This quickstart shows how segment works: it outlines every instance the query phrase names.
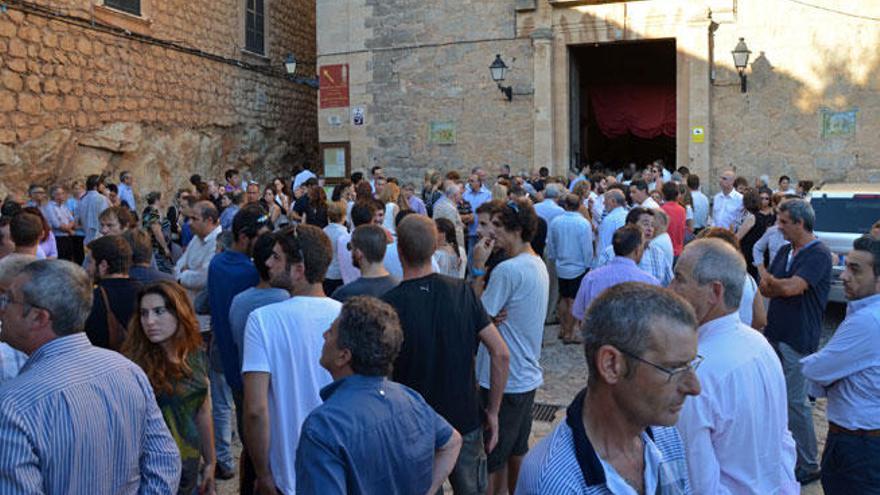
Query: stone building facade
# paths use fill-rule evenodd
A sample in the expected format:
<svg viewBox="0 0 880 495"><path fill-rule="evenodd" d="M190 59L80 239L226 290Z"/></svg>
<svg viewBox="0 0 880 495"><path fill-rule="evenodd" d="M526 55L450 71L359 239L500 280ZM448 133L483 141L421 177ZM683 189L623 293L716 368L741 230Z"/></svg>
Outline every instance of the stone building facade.
<svg viewBox="0 0 880 495"><path fill-rule="evenodd" d="M463 170L479 164L494 169L507 162L516 171L547 166L555 173L565 173L592 151L581 142L574 90L578 78L603 68L575 65L575 53L586 48L667 40L674 43L674 83L675 102L674 165L687 166L701 175L710 190L717 188L715 179L723 168L732 167L745 176L788 174L795 179L838 181L880 181L880 54L880 4L853 0L796 2L789 0L465 0L454 2L416 2L408 0L324 0L317 5L318 67L346 64L350 73L349 103L317 110L320 143L343 143L350 147L351 168L365 170L380 164L390 174L417 181L426 168ZM510 68L504 85L512 86L513 98L508 103L491 79L488 67L499 53ZM731 54L741 36L751 50L744 94ZM452 132L439 140L432 131L437 124Z"/></svg>
<svg viewBox="0 0 880 495"><path fill-rule="evenodd" d="M6 2L0 13L0 194L23 191L29 183L62 184L96 173L115 175L124 169L134 172L136 194L155 190L168 192L187 184L190 174L222 179L225 168L236 167L258 180L277 174L289 175L291 166L317 158L316 90L288 79L281 63L288 52L302 61L298 73L314 74L315 44L315 0L242 0L218 3L205 0L38 0ZM256 14L262 14L263 44L247 44L245 23L256 19Z"/></svg>

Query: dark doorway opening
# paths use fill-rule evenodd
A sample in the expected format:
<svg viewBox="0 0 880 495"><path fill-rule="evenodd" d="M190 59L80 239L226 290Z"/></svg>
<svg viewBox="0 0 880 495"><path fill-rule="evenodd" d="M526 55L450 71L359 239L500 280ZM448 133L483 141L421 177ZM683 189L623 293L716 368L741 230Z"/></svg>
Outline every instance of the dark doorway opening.
<svg viewBox="0 0 880 495"><path fill-rule="evenodd" d="M663 159L667 168L674 169L676 165L675 119L676 87L676 47L674 38L639 42L621 42L571 47L571 100L572 164L601 162L606 167L619 170L632 161L641 167L657 159Z"/></svg>

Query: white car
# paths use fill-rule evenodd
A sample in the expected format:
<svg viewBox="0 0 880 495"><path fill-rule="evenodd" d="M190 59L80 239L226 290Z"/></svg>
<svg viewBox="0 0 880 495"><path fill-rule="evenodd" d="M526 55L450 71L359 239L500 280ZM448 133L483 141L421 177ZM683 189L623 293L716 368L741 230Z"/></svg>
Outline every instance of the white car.
<svg viewBox="0 0 880 495"><path fill-rule="evenodd" d="M860 183L831 183L822 185L811 192L810 203L816 214L814 233L835 254L829 301L846 303L842 282L838 280L845 267L845 255L852 250L853 241L862 235L870 233L872 225L880 218L880 184Z"/></svg>

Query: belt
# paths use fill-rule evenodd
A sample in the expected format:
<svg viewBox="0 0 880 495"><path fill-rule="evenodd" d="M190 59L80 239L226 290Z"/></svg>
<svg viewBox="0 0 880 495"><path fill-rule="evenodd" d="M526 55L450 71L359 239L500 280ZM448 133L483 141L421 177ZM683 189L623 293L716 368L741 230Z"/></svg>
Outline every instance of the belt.
<svg viewBox="0 0 880 495"><path fill-rule="evenodd" d="M841 434L848 435L857 436L876 437L880 437L880 429L866 430L851 430L840 426L832 422L829 422L829 433Z"/></svg>

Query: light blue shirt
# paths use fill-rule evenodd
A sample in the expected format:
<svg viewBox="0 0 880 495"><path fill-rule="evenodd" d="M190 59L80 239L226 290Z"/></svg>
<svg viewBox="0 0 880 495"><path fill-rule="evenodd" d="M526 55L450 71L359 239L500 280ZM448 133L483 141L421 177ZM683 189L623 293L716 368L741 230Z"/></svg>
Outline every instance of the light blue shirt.
<svg viewBox="0 0 880 495"><path fill-rule="evenodd" d="M0 343L0 385L18 375L19 371L24 365L28 356L20 352L5 343Z"/></svg>
<svg viewBox="0 0 880 495"><path fill-rule="evenodd" d="M694 228L705 228L708 224L708 219L710 211L710 205L708 197L699 190L691 190L691 196L693 204L693 212Z"/></svg>
<svg viewBox="0 0 880 495"><path fill-rule="evenodd" d="M609 212L607 216L601 222L598 228L597 239L595 252L598 256L605 252L606 248L612 245L613 236L616 230L624 226L627 214L626 208L619 206ZM600 266L597 258L597 263L593 266Z"/></svg>
<svg viewBox="0 0 880 495"><path fill-rule="evenodd" d="M546 255L548 259L554 260L558 277L564 279L574 279L584 274L591 265L593 258L593 238L591 224L578 212L565 211L560 215L556 216L550 225L547 238Z"/></svg>
<svg viewBox="0 0 880 495"><path fill-rule="evenodd" d="M613 258L605 265L590 271L582 281L572 307L572 315L579 320L583 320L586 312L593 300L610 287L626 282L640 282L658 286L660 282L652 275L639 268L631 258L623 256Z"/></svg>
<svg viewBox="0 0 880 495"><path fill-rule="evenodd" d="M129 207L132 211L137 212L137 208L134 195L131 187L125 184L120 182L117 187L118 189L118 195L121 200L128 204Z"/></svg>
<svg viewBox="0 0 880 495"><path fill-rule="evenodd" d="M672 264L662 249L654 243L648 243L646 248L638 265L640 269L656 278L663 287L667 287L671 282L673 278ZM612 246L608 246L604 252L598 254L597 259L597 267L603 266L616 257Z"/></svg>
<svg viewBox="0 0 880 495"><path fill-rule="evenodd" d="M492 200L492 193L482 185L478 192L473 192L468 184L465 191L462 195L463 199L471 205L474 216L474 220L469 224L467 235L471 237L476 236L477 223L476 215L476 211L478 207L487 202Z"/></svg>
<svg viewBox="0 0 880 495"><path fill-rule="evenodd" d="M545 199L534 206L537 215L545 220L548 226L549 227L554 219L565 212L563 208L559 206L555 199Z"/></svg>
<svg viewBox="0 0 880 495"><path fill-rule="evenodd" d="M814 391L823 390L828 397L827 410L827 420L848 429L880 429L880 294L849 302L846 317L826 345L817 352L801 359L802 371L805 377L814 384Z"/></svg>
<svg viewBox="0 0 880 495"><path fill-rule="evenodd" d="M100 231L100 226L99 215L110 206L108 200L96 190L90 190L81 198L76 214L84 233L84 244L87 244L97 237Z"/></svg>
<svg viewBox="0 0 880 495"><path fill-rule="evenodd" d="M117 353L92 346L84 332L53 339L33 353L17 377L0 388L0 494L37 494L42 493L113 494L172 493L177 492L181 471L180 454L160 411L151 385L141 368Z"/></svg>

